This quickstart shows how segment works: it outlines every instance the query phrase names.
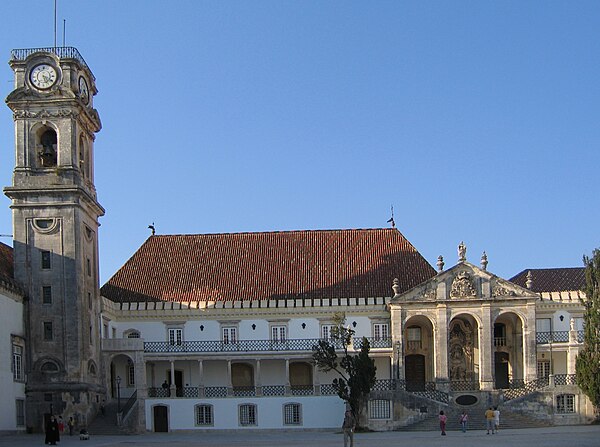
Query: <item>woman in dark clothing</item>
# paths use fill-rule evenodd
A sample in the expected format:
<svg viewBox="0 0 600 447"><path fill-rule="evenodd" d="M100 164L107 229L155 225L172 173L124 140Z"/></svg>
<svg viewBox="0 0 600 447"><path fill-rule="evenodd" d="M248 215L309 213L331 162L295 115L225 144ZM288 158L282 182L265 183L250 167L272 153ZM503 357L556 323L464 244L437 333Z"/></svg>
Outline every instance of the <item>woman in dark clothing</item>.
<svg viewBox="0 0 600 447"><path fill-rule="evenodd" d="M48 423L47 422L45 433L46 433L45 440L45 444L56 445L56 443L60 441L59 431L58 424L54 416L52 415Z"/></svg>

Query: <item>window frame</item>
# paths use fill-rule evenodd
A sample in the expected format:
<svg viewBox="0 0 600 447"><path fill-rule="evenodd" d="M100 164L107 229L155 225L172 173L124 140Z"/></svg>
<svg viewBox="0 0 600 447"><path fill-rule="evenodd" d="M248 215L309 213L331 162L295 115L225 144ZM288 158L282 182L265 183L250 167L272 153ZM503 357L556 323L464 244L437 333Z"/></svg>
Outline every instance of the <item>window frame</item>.
<svg viewBox="0 0 600 447"><path fill-rule="evenodd" d="M326 324L321 324L320 331L320 338L323 340L329 341L333 339L332 338L331 334L332 330L337 325L330 323L324 323Z"/></svg>
<svg viewBox="0 0 600 447"><path fill-rule="evenodd" d="M182 346L184 342L183 331L183 327L167 327L167 343L171 346Z"/></svg>
<svg viewBox="0 0 600 447"><path fill-rule="evenodd" d="M221 325L221 340L224 345L232 345L237 344L239 340L238 329L239 329L237 325Z"/></svg>
<svg viewBox="0 0 600 447"><path fill-rule="evenodd" d="M252 403L243 403L238 405L238 422L240 426L258 426L258 416L257 405Z"/></svg>
<svg viewBox="0 0 600 447"><path fill-rule="evenodd" d="M45 305L51 305L53 302L52 286L50 285L43 285L41 288L41 292L42 304Z"/></svg>
<svg viewBox="0 0 600 447"><path fill-rule="evenodd" d="M51 258L52 260L52 254L50 250L40 250L40 268L43 270L51 270L52 268L52 263Z"/></svg>
<svg viewBox="0 0 600 447"><path fill-rule="evenodd" d="M270 326L270 333L271 341L275 343L282 343L287 341L287 326L280 324L275 324Z"/></svg>
<svg viewBox="0 0 600 447"><path fill-rule="evenodd" d="M372 327L373 329L373 339L376 340L385 340L390 338L390 336L389 323L385 322L386 323L379 322L381 323L373 323Z"/></svg>
<svg viewBox="0 0 600 447"><path fill-rule="evenodd" d="M25 399L22 399L18 398L16 399L15 400L15 406L16 426L19 427L24 427L25 425Z"/></svg>
<svg viewBox="0 0 600 447"><path fill-rule="evenodd" d="M52 341L54 340L53 333L53 322L51 321L44 321L42 322L43 326L43 341Z"/></svg>
<svg viewBox="0 0 600 447"><path fill-rule="evenodd" d="M371 399L368 403L368 409L369 419L374 420L387 420L391 419L392 410L392 404L391 400L387 399Z"/></svg>
<svg viewBox="0 0 600 447"><path fill-rule="evenodd" d="M23 367L24 363L24 347L20 344L13 342L12 347L12 363L13 381L18 382L24 382L25 378Z"/></svg>
<svg viewBox="0 0 600 447"><path fill-rule="evenodd" d="M283 404L282 408L283 414L283 426L303 426L302 413L302 404L295 402L288 402Z"/></svg>
<svg viewBox="0 0 600 447"><path fill-rule="evenodd" d="M194 418L195 426L214 426L214 406L210 404L201 403L194 406Z"/></svg>
<svg viewBox="0 0 600 447"><path fill-rule="evenodd" d="M556 413L561 414L572 414L576 413L576 402L574 394L564 393L566 394L560 394L556 396L555 404L556 408Z"/></svg>

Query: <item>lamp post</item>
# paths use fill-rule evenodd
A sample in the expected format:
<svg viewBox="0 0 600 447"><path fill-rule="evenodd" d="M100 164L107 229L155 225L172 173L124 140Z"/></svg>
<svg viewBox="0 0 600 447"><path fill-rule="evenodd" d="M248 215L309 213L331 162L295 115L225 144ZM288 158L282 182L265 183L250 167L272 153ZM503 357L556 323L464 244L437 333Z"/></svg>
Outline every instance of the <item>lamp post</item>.
<svg viewBox="0 0 600 447"><path fill-rule="evenodd" d="M121 412L120 395L120 386L121 380L120 376L118 376L116 377L117 389L117 400L118 398L117 407L117 413L119 413Z"/></svg>

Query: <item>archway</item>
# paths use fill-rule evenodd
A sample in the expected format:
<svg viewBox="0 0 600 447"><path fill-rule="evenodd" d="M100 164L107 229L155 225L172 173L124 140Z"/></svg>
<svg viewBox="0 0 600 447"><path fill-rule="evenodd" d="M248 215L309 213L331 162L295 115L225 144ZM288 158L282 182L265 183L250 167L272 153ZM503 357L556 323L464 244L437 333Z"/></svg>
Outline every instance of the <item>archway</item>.
<svg viewBox="0 0 600 447"><path fill-rule="evenodd" d="M479 389L479 356L478 323L473 316L466 314L461 314L452 319L449 326L448 351L448 373L452 390L475 390Z"/></svg>
<svg viewBox="0 0 600 447"><path fill-rule="evenodd" d="M521 382L524 378L524 371L523 322L520 316L513 312L506 312L498 316L494 323L493 360L494 358L494 383L496 389L510 388L511 382Z"/></svg>
<svg viewBox="0 0 600 447"><path fill-rule="evenodd" d="M157 405L153 407L153 424L155 432L168 432L169 430L168 411L168 407L164 405Z"/></svg>
<svg viewBox="0 0 600 447"><path fill-rule="evenodd" d="M407 319L404 325L403 335L404 365L404 376L406 383L406 389L410 391L417 391L424 390L428 381L433 381L434 373L434 363L433 326L431 322L426 316L420 315L416 315Z"/></svg>

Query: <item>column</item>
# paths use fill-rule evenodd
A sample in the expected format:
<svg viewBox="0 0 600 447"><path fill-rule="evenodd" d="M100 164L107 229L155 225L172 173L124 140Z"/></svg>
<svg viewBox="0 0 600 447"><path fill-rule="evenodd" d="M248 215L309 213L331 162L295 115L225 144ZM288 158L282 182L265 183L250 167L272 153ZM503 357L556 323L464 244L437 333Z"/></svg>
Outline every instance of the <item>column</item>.
<svg viewBox="0 0 600 447"><path fill-rule="evenodd" d="M147 396L146 369L146 364L143 357L143 354L135 354L135 361L134 365L135 369L135 386L137 391L137 395L138 399L145 399Z"/></svg>
<svg viewBox="0 0 600 447"><path fill-rule="evenodd" d="M435 345L437 348L435 355L435 370L436 388L448 392L449 390L448 343L448 322L447 307L446 303L439 303L437 307L437 324L435 330Z"/></svg>
<svg viewBox="0 0 600 447"><path fill-rule="evenodd" d="M535 303L528 303L527 308L526 321L524 322L523 333L524 369L524 375L523 379L527 382L534 381L537 377L537 345L535 323Z"/></svg>
<svg viewBox="0 0 600 447"><path fill-rule="evenodd" d="M291 387L289 379L289 362L290 364L289 358L285 358L285 389L286 387L285 395L287 396L291 395Z"/></svg>
<svg viewBox="0 0 600 447"><path fill-rule="evenodd" d="M318 368L316 364L314 364L313 367L313 377L314 391L314 395L321 395L320 381L319 378L319 372Z"/></svg>
<svg viewBox="0 0 600 447"><path fill-rule="evenodd" d="M170 361L170 376L171 380L170 389L170 397L174 397L176 396L176 392L175 375L174 361L172 358Z"/></svg>
<svg viewBox="0 0 600 447"><path fill-rule="evenodd" d="M228 389L227 394L229 397L233 396L233 392L232 375L232 363L230 359L227 361L227 365Z"/></svg>
<svg viewBox="0 0 600 447"><path fill-rule="evenodd" d="M493 330L492 322L491 307L489 303L482 303L482 325L479 329L480 361L480 385L482 391L490 391L494 389L493 357L494 355Z"/></svg>
<svg viewBox="0 0 600 447"><path fill-rule="evenodd" d="M205 390L203 372L203 360L199 358L198 363L199 382L198 387L198 397L200 398L204 398L205 396Z"/></svg>
<svg viewBox="0 0 600 447"><path fill-rule="evenodd" d="M256 392L256 396L261 396L263 395L262 390L261 369L261 363L260 359L257 359L256 362L255 386Z"/></svg>

